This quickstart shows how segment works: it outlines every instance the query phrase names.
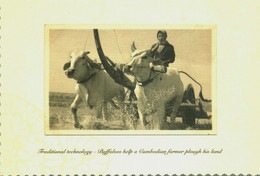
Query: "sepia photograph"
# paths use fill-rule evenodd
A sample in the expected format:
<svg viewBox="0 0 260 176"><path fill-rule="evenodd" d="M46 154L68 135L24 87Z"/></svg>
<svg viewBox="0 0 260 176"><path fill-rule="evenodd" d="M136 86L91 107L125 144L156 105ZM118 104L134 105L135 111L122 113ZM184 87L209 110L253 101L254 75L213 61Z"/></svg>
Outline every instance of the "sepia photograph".
<svg viewBox="0 0 260 176"><path fill-rule="evenodd" d="M54 131L70 132L74 131L101 133L109 132L115 134L125 133L136 134L156 133L161 134L181 134L185 133L204 134L216 134L216 116L212 101L214 97L215 75L214 77L216 59L215 54L215 26L183 26L160 28L153 26L149 28L141 28L134 25L128 28L120 26L99 27L87 26L80 26L45 25L45 44L46 56L45 74L48 87L45 97L48 104L45 127L50 134Z"/></svg>

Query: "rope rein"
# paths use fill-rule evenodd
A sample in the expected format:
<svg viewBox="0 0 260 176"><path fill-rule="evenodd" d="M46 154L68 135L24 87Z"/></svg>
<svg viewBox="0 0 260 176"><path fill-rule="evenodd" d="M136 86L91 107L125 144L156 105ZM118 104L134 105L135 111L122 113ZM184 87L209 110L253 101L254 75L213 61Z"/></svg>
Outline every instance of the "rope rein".
<svg viewBox="0 0 260 176"><path fill-rule="evenodd" d="M89 39L89 34L88 32L87 38L85 42L83 51L85 52L86 47L88 39Z"/></svg>
<svg viewBox="0 0 260 176"><path fill-rule="evenodd" d="M81 81L78 81L76 82L80 84L88 82L89 80L95 76L97 72L96 72L92 74L87 78Z"/></svg>
<svg viewBox="0 0 260 176"><path fill-rule="evenodd" d="M143 86L145 86L152 82L155 78L161 74L162 73L159 73L155 76L152 78L151 77L152 72L150 69L150 74L148 79L147 80L142 82L137 79L137 81L138 85Z"/></svg>
<svg viewBox="0 0 260 176"><path fill-rule="evenodd" d="M116 41L117 46L121 56L123 59L122 53L119 46L117 36L115 29L114 30Z"/></svg>

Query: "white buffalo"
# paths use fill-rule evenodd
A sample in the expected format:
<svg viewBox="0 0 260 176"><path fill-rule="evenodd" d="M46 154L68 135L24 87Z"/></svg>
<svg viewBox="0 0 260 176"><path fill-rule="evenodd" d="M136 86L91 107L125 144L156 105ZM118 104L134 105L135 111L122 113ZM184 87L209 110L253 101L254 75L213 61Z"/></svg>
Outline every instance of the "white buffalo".
<svg viewBox="0 0 260 176"><path fill-rule="evenodd" d="M202 92L202 88L201 84L184 71L179 71L175 68L166 68L162 66L154 66L153 63L160 61L151 57L150 50L137 50L133 42L132 49L132 60L124 67L124 72L131 75L135 77L136 82L135 93L137 98L137 102L138 112L142 125L147 129L164 129L164 125L167 120L173 122L178 112L180 106L182 102L191 103L190 99L189 94L194 94L193 90L191 85L189 85L187 91L184 92L184 86L180 76L181 72L187 76L200 86L200 91L199 96L202 101L207 102L211 102L211 100L204 99ZM201 106L200 110L204 112Z"/></svg>
<svg viewBox="0 0 260 176"><path fill-rule="evenodd" d="M135 92L137 98L137 102L138 112L142 125L148 129L157 129L155 130L163 129L164 124L166 121L165 109L171 110L170 114L171 120L174 120L183 98L184 90L184 86L180 78L180 75L177 69L173 68L168 68L166 73L163 73L151 70L151 64L154 60L150 55L150 50L134 50L132 54L132 59L130 63L126 65L125 69L125 73L131 74L135 77L137 82ZM170 106L172 107L165 107Z"/></svg>
<svg viewBox="0 0 260 176"><path fill-rule="evenodd" d="M68 78L72 78L76 80L78 84L76 86L77 95L72 104L71 108L73 115L75 124L73 125L77 128L84 128L80 124L77 115L77 107L82 101L86 103L91 109L94 108L96 112L96 118L106 118L107 114L106 106L108 102L112 102L113 97L117 97L121 100L125 99L124 98L125 94L124 87L114 82L114 80L109 76L105 70L101 69L99 65L93 61L88 57L89 52L81 51L77 53L73 52L71 55L71 60L64 65L65 74L66 74Z"/></svg>

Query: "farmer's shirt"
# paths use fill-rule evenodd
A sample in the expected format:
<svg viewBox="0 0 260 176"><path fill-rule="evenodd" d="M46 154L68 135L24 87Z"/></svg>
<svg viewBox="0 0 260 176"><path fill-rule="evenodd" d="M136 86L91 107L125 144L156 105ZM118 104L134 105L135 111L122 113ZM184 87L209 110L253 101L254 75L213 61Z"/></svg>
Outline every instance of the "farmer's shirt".
<svg viewBox="0 0 260 176"><path fill-rule="evenodd" d="M167 67L169 66L169 63L173 63L175 60L175 54L173 45L169 44L166 40L166 43L164 45L160 45L155 48L157 44L157 43L153 45L152 45L151 49L153 50L151 54L152 54L152 57L157 58L158 58L162 61L166 61L163 65ZM153 64L162 65L159 63L155 63Z"/></svg>

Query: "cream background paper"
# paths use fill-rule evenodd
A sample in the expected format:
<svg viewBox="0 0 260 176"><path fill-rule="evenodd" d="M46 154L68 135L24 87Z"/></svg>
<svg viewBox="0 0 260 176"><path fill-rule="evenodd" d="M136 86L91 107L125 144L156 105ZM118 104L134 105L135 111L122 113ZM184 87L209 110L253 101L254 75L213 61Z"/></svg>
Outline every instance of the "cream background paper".
<svg viewBox="0 0 260 176"><path fill-rule="evenodd" d="M259 121L259 74L260 18L260 2L255 0L251 1L162 1L45 1L33 0L13 1L1 1L1 49L1 118L0 175L33 174L102 174L170 174L207 174L229 174L233 173L254 174L259 173L260 152L258 148L260 135ZM44 136L44 24L174 24L212 24L217 26L217 135L209 136L204 135L196 136L191 135L157 136ZM137 150L144 149L179 150L194 149L222 150L222 154L174 155L147 154L125 155L121 154L105 155L96 154L88 155L56 155L38 154L39 149L54 149L61 150L74 148L87 150L108 149L122 150L127 149Z"/></svg>

